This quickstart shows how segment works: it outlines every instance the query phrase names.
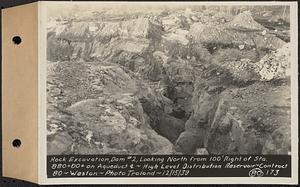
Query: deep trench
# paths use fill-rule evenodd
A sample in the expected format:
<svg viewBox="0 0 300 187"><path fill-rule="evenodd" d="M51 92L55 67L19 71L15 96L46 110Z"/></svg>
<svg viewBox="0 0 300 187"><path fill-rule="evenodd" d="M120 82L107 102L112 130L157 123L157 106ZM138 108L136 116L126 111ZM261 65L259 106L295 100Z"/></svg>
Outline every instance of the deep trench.
<svg viewBox="0 0 300 187"><path fill-rule="evenodd" d="M187 120L188 120L190 116L190 112L186 111L181 107L179 105L177 102L178 98L172 88L173 84L169 84L171 85L168 85L168 91L163 95L166 97L171 100L174 104L171 112L167 113L161 108L155 106L147 100L142 98L140 101L142 105L144 112L149 116L150 120L150 125L152 129L175 145L178 138L181 133L185 131L185 124ZM193 97L191 95L185 98L185 99L189 100Z"/></svg>

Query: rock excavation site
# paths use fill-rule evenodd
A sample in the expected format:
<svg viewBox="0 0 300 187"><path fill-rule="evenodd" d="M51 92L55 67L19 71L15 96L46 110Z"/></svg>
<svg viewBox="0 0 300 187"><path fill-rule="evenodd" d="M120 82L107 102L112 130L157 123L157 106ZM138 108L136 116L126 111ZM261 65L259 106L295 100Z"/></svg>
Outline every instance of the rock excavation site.
<svg viewBox="0 0 300 187"><path fill-rule="evenodd" d="M74 11L68 16L50 16L47 25L47 155L74 154L196 154L289 154L291 147L291 108L290 77L289 70L291 62L289 11L285 6L238 6L230 7L208 6L198 6L187 8L168 8L158 11L120 13L108 10L90 11Z"/></svg>

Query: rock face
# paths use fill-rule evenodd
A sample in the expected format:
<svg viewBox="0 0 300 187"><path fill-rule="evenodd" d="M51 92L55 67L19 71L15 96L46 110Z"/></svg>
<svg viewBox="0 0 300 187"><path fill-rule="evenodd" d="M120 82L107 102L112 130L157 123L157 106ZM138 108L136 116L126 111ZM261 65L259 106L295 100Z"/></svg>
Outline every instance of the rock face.
<svg viewBox="0 0 300 187"><path fill-rule="evenodd" d="M264 22L257 22L257 17L248 11L216 10L208 8L201 10L188 9L169 12L128 14L127 16L96 12L49 23L47 39L47 104L48 154L197 154L201 155L212 154L288 154L290 150L290 115L290 77L291 49L287 39L282 40L274 29Z"/></svg>
<svg viewBox="0 0 300 187"><path fill-rule="evenodd" d="M47 56L48 60L58 59L59 60L64 60L64 58L71 59L83 59L87 61L90 61L94 59L103 60L109 59L119 55L120 53L125 52L132 54L139 55L143 54L148 49L150 40L159 40L161 36L161 28L154 23L145 18L139 18L126 21L114 22L87 22L85 21L66 23L66 26L59 30L55 29L52 33L51 37L48 37L48 46L49 52ZM60 51L56 48L62 48L69 51L67 53ZM62 58L59 54L61 53L65 55ZM62 40L63 44L58 45Z"/></svg>
<svg viewBox="0 0 300 187"><path fill-rule="evenodd" d="M258 154L263 153L276 154L277 150L270 150L269 151L267 140L271 139L283 155L284 154L289 154L291 142L278 140L280 133L287 137L290 132L290 119L290 94L286 85L282 85L274 87L266 83L257 83L246 88L224 91L220 96L223 102L220 107L224 109L220 110L221 115L217 112L215 113L214 122L211 127L211 132L207 146L210 153L217 154L229 153L236 154L248 154L253 153ZM255 95L259 95L261 97L255 97ZM268 150L269 152L261 150ZM282 141L279 144L278 141Z"/></svg>
<svg viewBox="0 0 300 187"><path fill-rule="evenodd" d="M148 115L149 119L149 123L152 129L153 129L161 135L165 137L169 140L174 143L180 134L180 133L184 131L184 121L175 117L172 116L173 108L174 103L159 92L154 91L156 90L150 89L148 84L146 89L144 84L141 88L139 95L139 99L146 114Z"/></svg>
<svg viewBox="0 0 300 187"><path fill-rule="evenodd" d="M198 85L197 90L201 90L198 94L193 96L193 113L185 125L185 132L181 134L177 142L177 149L187 153L194 153L197 148L205 147L210 154L249 154L253 153L258 154L279 154L288 154L291 142L287 139L283 140L282 137L290 137L290 96L289 87L286 82L280 84L275 86L270 83L256 83L246 87L222 90L224 88L211 87L209 86L203 89L203 85ZM185 143L188 138L189 143Z"/></svg>

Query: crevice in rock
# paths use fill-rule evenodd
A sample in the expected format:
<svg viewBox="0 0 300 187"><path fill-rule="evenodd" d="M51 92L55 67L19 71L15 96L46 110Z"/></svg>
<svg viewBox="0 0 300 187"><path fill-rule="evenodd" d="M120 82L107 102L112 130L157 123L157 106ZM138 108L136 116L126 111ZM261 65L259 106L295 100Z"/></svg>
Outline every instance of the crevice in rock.
<svg viewBox="0 0 300 187"><path fill-rule="evenodd" d="M55 123L63 119L53 119L51 115L58 117L69 116L54 106L58 105L70 110L75 120L67 120L70 135L64 132L48 136L51 150L59 155L62 150L73 153L96 154L156 154L162 151L168 155L174 152L165 149L174 148L178 152L185 154L256 154L264 153L268 154L289 152L289 145L276 150L272 148L278 145L288 145L288 138L283 139L289 131L288 127L279 128L281 124L289 124L289 116L290 96L288 92L290 83L286 71L289 65L289 46L283 41L288 41L288 35L274 30L278 29L260 21L265 27L253 21L251 14L242 12L225 22L196 11L191 16L187 11L181 15L171 12L166 15L150 15L138 17L120 17L100 19L103 15L96 19L71 21L49 29L47 37L48 80L53 80L47 83L48 105L49 130L62 126ZM74 138L81 137L82 142L72 142ZM85 124L84 128L76 122L81 122ZM65 145L61 150L57 151L61 144ZM281 51L275 51L285 45ZM100 23L94 24L97 19ZM283 22L283 27L288 26Z"/></svg>

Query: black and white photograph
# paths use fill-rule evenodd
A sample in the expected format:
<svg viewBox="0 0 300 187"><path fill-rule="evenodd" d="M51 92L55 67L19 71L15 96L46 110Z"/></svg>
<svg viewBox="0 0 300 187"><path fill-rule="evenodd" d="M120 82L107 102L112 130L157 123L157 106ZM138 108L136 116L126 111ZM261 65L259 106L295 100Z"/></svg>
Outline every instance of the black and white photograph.
<svg viewBox="0 0 300 187"><path fill-rule="evenodd" d="M281 5L166 5L137 5L81 4L50 5L47 10L47 93L47 155L221 155L291 155L291 91L290 76L291 60L290 25L290 7Z"/></svg>
<svg viewBox="0 0 300 187"><path fill-rule="evenodd" d="M287 1L166 1L159 2L139 1L30 1L1 5L1 12L2 98L2 123L0 127L2 144L2 172L6 182L20 180L40 185L85 185L89 184L116 185L171 185L260 184L293 185L298 184L298 127L298 11L297 2Z"/></svg>

